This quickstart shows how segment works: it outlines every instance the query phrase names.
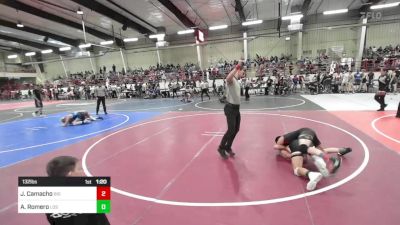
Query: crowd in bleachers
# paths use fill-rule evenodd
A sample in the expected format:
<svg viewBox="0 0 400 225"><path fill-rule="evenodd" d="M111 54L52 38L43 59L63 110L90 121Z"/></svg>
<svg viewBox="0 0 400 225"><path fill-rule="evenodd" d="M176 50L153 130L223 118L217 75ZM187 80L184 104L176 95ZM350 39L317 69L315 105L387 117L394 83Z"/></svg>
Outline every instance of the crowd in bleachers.
<svg viewBox="0 0 400 225"><path fill-rule="evenodd" d="M94 99L94 89L96 85L106 85L109 91L108 96L116 98L127 97L151 98L162 97L169 97L175 88L178 95L188 91L194 94L201 92L201 81L208 77L207 85L214 94L221 95L224 89L224 78L239 61L225 61L221 60L203 71L196 65L190 62L183 65L175 65L171 64L163 65L159 64L145 68L136 68L118 71L114 64L108 73L105 66L99 69L100 73L94 73L87 71L71 74L66 77L61 76L53 81L47 81L43 86L43 93L46 99ZM321 53L318 57L312 58L305 57L300 60L293 60L291 56L279 56L263 57L258 55L253 59L248 59L245 63L248 69L247 74L254 73L255 77L244 79L241 83L243 89L249 87L250 93L284 95L297 92L308 93L339 93L368 92L373 91L374 81L377 75L369 70L363 70L369 72L350 72L355 63L338 63L329 65L329 57ZM31 98L32 85L26 84L21 86L9 86L0 90L2 99L8 99ZM399 70L397 66L394 70L385 70L392 86L389 90L396 91L393 85L398 83ZM398 51L398 47L392 48L388 47L381 50L377 48L376 53Z"/></svg>
<svg viewBox="0 0 400 225"><path fill-rule="evenodd" d="M397 68L400 64L400 44L394 47L391 45L384 47L379 47L371 46L365 49L362 61L362 67L363 69L372 70L378 71L380 68L384 68L388 70L392 70Z"/></svg>
<svg viewBox="0 0 400 225"><path fill-rule="evenodd" d="M92 99L94 87L99 84L108 86L111 97L121 96L123 92L125 97L150 97L159 96L163 94L165 89L174 85L172 81L178 84L183 88L190 85L193 88L199 85L199 80L202 80L203 72L199 70L198 66L188 63L182 66L170 64L164 65L157 64L146 69L140 68L136 68L125 71L118 72L113 64L112 71L106 72L106 67L100 68L101 73L94 73L87 71L71 74L66 77L60 76L54 81L47 81L42 88L45 98L50 99ZM3 99L29 98L32 94L29 94L33 84L28 84L23 87L7 86L7 91L4 92ZM18 90L19 95L11 95L9 89Z"/></svg>
<svg viewBox="0 0 400 225"><path fill-rule="evenodd" d="M400 57L400 44L398 44L398 45L394 47L391 45L384 47L379 47L371 46L365 49L363 57L366 59L379 59L396 57Z"/></svg>

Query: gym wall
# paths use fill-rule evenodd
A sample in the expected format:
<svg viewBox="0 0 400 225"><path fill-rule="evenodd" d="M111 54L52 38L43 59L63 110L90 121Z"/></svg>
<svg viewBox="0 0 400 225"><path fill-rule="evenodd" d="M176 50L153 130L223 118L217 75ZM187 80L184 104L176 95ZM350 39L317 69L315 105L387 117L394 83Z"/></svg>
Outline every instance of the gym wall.
<svg viewBox="0 0 400 225"><path fill-rule="evenodd" d="M357 43L360 26L348 27L344 26L358 23L355 21L342 21L309 25L304 27L303 38L303 55L310 57L316 56L322 50L328 52L330 47L337 46L342 46L345 52L348 57L355 57L357 50ZM290 35L291 41L285 41L285 37L290 34L283 32L283 37L279 38L275 35L270 35L277 29L264 29L266 30L248 32L248 37L257 36L257 38L248 40L248 54L250 58L254 58L257 54L263 56L269 56L274 55L281 56L281 54L292 55L296 59L297 51L297 34ZM209 39L226 41L222 43L212 42L201 47L203 56L203 67L207 67L219 61L229 61L243 57L243 40L233 40L242 37L242 33L231 34L216 36ZM366 46L383 46L400 44L398 37L400 36L400 23L395 22L386 24L370 25L367 33ZM157 54L152 43L145 48L128 50L124 51L125 58L127 67L132 69L140 67L147 68L151 65L156 65L158 61ZM159 50L161 62L164 64L184 64L187 62L197 63L197 59L196 46L162 49ZM92 59L96 72L104 65L111 71L112 64L116 64L118 72L122 67L120 51L108 53L103 56ZM76 59L65 61L65 63L68 73L74 73L88 70L92 70L89 59ZM45 63L45 69L48 79L64 74L61 62L54 62L50 63ZM171 42L169 47L180 45L185 43ZM329 26L345 25L340 28L328 29ZM382 35L384 33L388 35Z"/></svg>

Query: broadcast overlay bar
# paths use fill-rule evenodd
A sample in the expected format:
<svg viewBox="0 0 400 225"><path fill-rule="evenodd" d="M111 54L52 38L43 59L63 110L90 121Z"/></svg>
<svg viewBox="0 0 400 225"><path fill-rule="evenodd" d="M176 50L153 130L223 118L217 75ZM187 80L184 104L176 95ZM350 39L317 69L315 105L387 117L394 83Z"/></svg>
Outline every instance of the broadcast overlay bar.
<svg viewBox="0 0 400 225"><path fill-rule="evenodd" d="M110 177L18 177L18 212L21 213L110 213L111 209L111 194Z"/></svg>

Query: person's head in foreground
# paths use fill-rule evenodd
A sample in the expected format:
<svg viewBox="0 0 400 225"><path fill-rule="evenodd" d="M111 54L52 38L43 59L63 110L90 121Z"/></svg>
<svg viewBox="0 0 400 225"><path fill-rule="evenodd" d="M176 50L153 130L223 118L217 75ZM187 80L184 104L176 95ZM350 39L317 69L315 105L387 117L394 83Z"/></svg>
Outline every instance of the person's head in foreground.
<svg viewBox="0 0 400 225"><path fill-rule="evenodd" d="M98 225L110 225L110 224L105 214L91 214L69 213L47 213L46 216L48 221L50 225ZM86 176L83 172L80 164L80 160L74 157L70 156L59 156L52 159L47 163L46 167L46 171L49 177L63 177L82 176Z"/></svg>
<svg viewBox="0 0 400 225"><path fill-rule="evenodd" d="M61 177L78 176L82 176L84 175L80 164L78 159L74 157L70 156L59 156L54 158L48 162L46 167L46 171L49 177Z"/></svg>

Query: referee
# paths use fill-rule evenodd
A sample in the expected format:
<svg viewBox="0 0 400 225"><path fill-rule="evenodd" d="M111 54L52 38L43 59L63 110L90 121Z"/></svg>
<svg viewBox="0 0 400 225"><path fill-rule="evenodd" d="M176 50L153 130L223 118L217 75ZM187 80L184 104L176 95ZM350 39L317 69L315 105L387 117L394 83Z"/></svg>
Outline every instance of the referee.
<svg viewBox="0 0 400 225"><path fill-rule="evenodd" d="M37 110L31 114L34 116L34 117L40 115L41 117L43 108L42 97L42 92L41 87L40 87L37 85L36 84L33 91L33 95L35 106Z"/></svg>
<svg viewBox="0 0 400 225"><path fill-rule="evenodd" d="M94 94L97 98L97 104L96 111L96 115L98 115L100 105L100 101L102 104L104 113L107 115L106 107L105 103L106 89L101 83L95 88L94 93Z"/></svg>
<svg viewBox="0 0 400 225"><path fill-rule="evenodd" d="M236 154L232 150L231 146L238 132L240 127L241 117L239 109L240 109L240 85L238 80L244 76L243 62L239 62L233 70L229 74L226 78L227 85L226 86L226 103L224 108L224 112L227 120L228 129L224 135L219 146L218 151L222 158L227 159L228 155L233 156Z"/></svg>
<svg viewBox="0 0 400 225"><path fill-rule="evenodd" d="M388 84L387 80L387 76L385 72L381 71L381 74L378 79L378 91L375 95L374 98L380 105L380 109L376 110L379 111L385 111L385 109L387 105L385 102L386 91Z"/></svg>

